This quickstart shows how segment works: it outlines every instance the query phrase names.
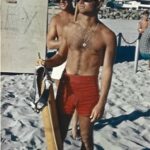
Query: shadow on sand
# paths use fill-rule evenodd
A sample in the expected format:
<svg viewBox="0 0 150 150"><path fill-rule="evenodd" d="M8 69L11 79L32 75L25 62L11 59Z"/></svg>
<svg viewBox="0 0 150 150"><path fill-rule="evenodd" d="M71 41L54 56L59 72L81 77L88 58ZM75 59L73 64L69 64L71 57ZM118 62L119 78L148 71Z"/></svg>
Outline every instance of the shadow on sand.
<svg viewBox="0 0 150 150"><path fill-rule="evenodd" d="M133 113L122 115L117 117L113 117L108 119L102 119L97 122L94 126L94 130L98 130L106 126L106 125L110 125L115 128L117 128L115 127L124 121L128 121L126 120L133 121L141 117L150 117L150 109L149 109L145 112L143 112L138 110L131 112Z"/></svg>
<svg viewBox="0 0 150 150"><path fill-rule="evenodd" d="M95 149L98 150L104 150L104 148L99 145L95 144L94 145Z"/></svg>

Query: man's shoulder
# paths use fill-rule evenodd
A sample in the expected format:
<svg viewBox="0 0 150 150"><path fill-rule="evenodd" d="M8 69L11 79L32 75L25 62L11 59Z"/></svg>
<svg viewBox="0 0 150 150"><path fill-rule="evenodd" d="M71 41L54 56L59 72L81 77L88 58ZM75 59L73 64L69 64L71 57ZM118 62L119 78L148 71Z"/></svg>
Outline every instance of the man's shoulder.
<svg viewBox="0 0 150 150"><path fill-rule="evenodd" d="M75 16L71 13L67 12L63 13L65 12L60 12L56 14L52 17L56 18L60 18L59 19L63 17L68 17L66 18L71 17Z"/></svg>
<svg viewBox="0 0 150 150"><path fill-rule="evenodd" d="M56 15L52 16L51 20L55 21L60 19L61 17L60 13L57 13L59 14L54 14Z"/></svg>
<svg viewBox="0 0 150 150"><path fill-rule="evenodd" d="M102 34L109 36L115 36L114 30L113 32L108 26L101 22L99 22L99 28Z"/></svg>
<svg viewBox="0 0 150 150"><path fill-rule="evenodd" d="M75 22L71 21L64 27L64 29L69 31L75 28L76 26Z"/></svg>
<svg viewBox="0 0 150 150"><path fill-rule="evenodd" d="M50 24L56 25L61 24L61 16L58 12L58 14L56 14L53 16L52 17L50 21Z"/></svg>

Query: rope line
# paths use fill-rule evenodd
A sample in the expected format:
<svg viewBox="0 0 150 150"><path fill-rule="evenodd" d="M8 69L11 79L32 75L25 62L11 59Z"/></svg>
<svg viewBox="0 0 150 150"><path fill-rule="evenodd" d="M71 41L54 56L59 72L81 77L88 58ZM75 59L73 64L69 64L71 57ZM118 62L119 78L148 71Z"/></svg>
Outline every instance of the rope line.
<svg viewBox="0 0 150 150"><path fill-rule="evenodd" d="M132 42L128 42L122 34L123 33L120 33L115 36L118 37L122 38L125 43L129 44L133 44L139 39L140 39L141 36L139 34L138 37Z"/></svg>
<svg viewBox="0 0 150 150"><path fill-rule="evenodd" d="M133 41L134 42L129 42L125 39L123 35L122 34L122 38L125 43L130 44L134 44L138 39L138 38Z"/></svg>

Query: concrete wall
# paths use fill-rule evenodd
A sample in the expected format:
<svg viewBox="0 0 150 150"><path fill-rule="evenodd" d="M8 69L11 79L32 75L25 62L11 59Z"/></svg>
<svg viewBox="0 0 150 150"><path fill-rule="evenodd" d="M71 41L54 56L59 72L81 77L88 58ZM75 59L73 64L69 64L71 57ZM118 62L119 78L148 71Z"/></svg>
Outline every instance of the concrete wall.
<svg viewBox="0 0 150 150"><path fill-rule="evenodd" d="M35 63L39 52L41 53L41 57L43 57L44 59L45 53L46 37L47 15L47 11L48 1L46 0L2 0L1 3L2 7L1 8L1 42L1 72L22 73L33 73L34 71Z"/></svg>

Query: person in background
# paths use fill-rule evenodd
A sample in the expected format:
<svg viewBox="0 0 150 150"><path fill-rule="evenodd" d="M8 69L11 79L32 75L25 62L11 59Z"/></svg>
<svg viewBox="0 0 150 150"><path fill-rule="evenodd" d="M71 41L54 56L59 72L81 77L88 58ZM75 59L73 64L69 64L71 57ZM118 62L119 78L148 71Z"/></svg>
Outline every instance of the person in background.
<svg viewBox="0 0 150 150"><path fill-rule="evenodd" d="M54 16L53 16L51 20L48 28L47 43L47 47L49 52L50 52L55 49L55 50L59 50L60 45L61 41L62 33L64 26L65 26L71 21L73 21L74 9L72 5L72 1L70 0L61 0L59 5L61 10L61 12L60 12ZM57 86L58 88L59 82L59 78L60 80L63 71L65 67L65 63L63 63L63 64L57 67L54 67L52 73L51 77L54 79Z"/></svg>
<svg viewBox="0 0 150 150"><path fill-rule="evenodd" d="M149 19L149 13L147 9L146 11L145 11L141 14L141 18L138 24L138 31L140 34L144 33L145 29L147 29L150 24Z"/></svg>
<svg viewBox="0 0 150 150"><path fill-rule="evenodd" d="M60 12L54 16L53 16L51 20L48 28L47 43L48 52L52 53L54 49L59 51L59 48L61 43L62 33L65 26L69 24L69 23L74 21L74 8L72 4L72 0L61 0L59 5L61 10L61 12ZM53 68L52 72L51 77L55 82L58 89L60 79L64 70L66 63L65 61L64 63L59 66ZM76 138L77 134L77 128L78 116L76 111L75 110L72 120L72 135L74 139Z"/></svg>
<svg viewBox="0 0 150 150"><path fill-rule="evenodd" d="M143 58L146 60L149 60L149 70L150 68L150 24L149 15L149 11L147 10L143 12L141 16L141 19L138 24L138 28L140 43L140 54L142 57Z"/></svg>

